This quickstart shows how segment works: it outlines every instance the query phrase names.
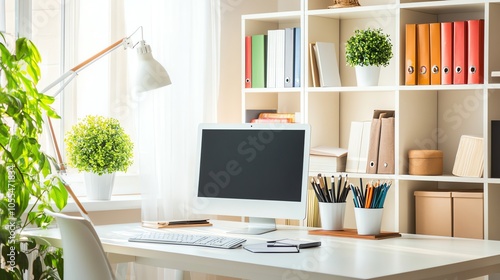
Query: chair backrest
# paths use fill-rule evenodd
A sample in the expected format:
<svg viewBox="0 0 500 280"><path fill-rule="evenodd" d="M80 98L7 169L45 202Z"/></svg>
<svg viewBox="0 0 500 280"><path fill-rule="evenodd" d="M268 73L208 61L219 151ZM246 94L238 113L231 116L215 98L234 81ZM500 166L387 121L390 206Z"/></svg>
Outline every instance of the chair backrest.
<svg viewBox="0 0 500 280"><path fill-rule="evenodd" d="M115 278L112 269L104 251L100 240L92 224L87 220L81 217L75 217L49 211L45 210L47 214L55 217L57 223L61 233L62 244L64 263L64 279L73 280L86 280L90 279L97 280L114 280Z"/></svg>

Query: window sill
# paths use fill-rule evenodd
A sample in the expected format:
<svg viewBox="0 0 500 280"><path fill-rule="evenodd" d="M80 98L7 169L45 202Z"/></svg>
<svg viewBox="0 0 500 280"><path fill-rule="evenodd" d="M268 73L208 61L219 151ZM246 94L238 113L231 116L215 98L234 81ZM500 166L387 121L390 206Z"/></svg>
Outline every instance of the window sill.
<svg viewBox="0 0 500 280"><path fill-rule="evenodd" d="M137 194L135 195L115 195L111 197L111 200L101 200L103 201L95 200L89 200L85 197L78 197L81 203L87 212L98 211L124 210L131 209L141 209L141 195ZM69 196L67 205L62 212L78 212L78 209L73 199Z"/></svg>

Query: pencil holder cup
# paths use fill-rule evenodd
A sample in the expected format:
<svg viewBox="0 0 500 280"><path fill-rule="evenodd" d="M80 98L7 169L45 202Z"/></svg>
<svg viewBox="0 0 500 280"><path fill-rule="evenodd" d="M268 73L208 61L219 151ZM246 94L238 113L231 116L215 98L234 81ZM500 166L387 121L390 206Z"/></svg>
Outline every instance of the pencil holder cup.
<svg viewBox="0 0 500 280"><path fill-rule="evenodd" d="M323 230L343 230L344 219L346 203L319 202L319 209L320 213L321 225Z"/></svg>
<svg viewBox="0 0 500 280"><path fill-rule="evenodd" d="M355 212L355 218L357 227L357 231L359 235L376 235L380 234L383 211L383 208L354 208Z"/></svg>

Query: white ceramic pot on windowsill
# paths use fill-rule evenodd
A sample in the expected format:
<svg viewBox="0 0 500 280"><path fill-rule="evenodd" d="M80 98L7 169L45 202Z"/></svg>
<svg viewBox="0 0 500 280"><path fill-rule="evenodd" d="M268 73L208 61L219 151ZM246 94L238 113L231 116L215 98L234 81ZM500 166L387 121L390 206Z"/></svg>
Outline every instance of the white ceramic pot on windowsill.
<svg viewBox="0 0 500 280"><path fill-rule="evenodd" d="M95 173L84 172L84 176L85 184L87 192L87 196L89 200L110 200L111 198L114 183L115 173L99 175Z"/></svg>

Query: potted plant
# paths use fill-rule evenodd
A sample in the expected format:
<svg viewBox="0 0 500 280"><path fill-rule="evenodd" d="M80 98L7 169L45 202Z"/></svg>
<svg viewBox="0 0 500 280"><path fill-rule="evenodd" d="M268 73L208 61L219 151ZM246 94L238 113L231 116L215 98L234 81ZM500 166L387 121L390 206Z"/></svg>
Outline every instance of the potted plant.
<svg viewBox="0 0 500 280"><path fill-rule="evenodd" d="M353 36L346 42L346 63L350 66L355 67L358 86L366 86L377 85L380 71L380 67L387 67L393 55L392 49L393 45L392 45L389 34L384 34L381 29L373 29L369 28L362 30L356 30Z"/></svg>
<svg viewBox="0 0 500 280"><path fill-rule="evenodd" d="M117 119L90 115L77 123L66 133L64 141L65 141L69 165L84 173L85 184L87 189L87 195L90 199L105 200L109 200L111 196L115 173L118 171L126 171L133 161L133 144Z"/></svg>
<svg viewBox="0 0 500 280"><path fill-rule="evenodd" d="M22 237L24 228L32 224L44 228L54 219L43 212L46 208L52 211L61 210L66 206L68 194L64 185L57 173L53 173L52 158L44 152L38 139L44 128L44 116L57 117L56 113L50 106L55 98L39 93L36 87L40 77L40 69L38 65L41 59L37 48L31 41L25 38L16 39L12 52L7 44L4 35L0 32L0 189L0 279L62 279L62 251L43 245L31 238ZM31 263L28 256L35 256ZM27 243L27 250L22 243Z"/></svg>

